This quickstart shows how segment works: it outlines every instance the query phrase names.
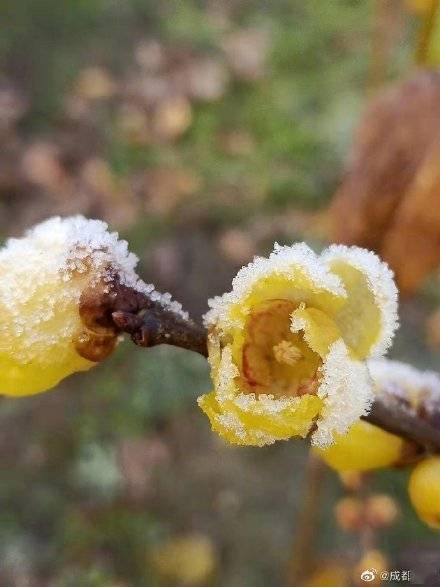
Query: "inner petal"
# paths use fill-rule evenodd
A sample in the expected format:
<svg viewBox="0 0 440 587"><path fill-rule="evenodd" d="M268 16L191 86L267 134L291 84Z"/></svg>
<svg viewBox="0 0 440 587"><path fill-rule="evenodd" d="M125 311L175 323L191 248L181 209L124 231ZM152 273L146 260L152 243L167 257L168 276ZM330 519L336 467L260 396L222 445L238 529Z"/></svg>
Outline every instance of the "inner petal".
<svg viewBox="0 0 440 587"><path fill-rule="evenodd" d="M253 308L246 321L241 361L241 377L243 386L249 393L262 394L271 394L277 397L297 396L316 393L319 383L317 373L322 359L306 343L301 332L292 332L290 328L291 322L291 315L298 306L294 301L281 299L273 299L262 302Z"/></svg>

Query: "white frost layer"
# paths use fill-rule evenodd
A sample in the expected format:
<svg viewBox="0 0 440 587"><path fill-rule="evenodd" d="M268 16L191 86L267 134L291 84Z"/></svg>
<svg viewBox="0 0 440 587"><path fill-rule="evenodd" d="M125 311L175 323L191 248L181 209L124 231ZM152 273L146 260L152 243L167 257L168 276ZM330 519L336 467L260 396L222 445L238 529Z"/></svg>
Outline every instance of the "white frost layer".
<svg viewBox="0 0 440 587"><path fill-rule="evenodd" d="M397 361L382 359L377 359L368 361L369 369L374 382L377 388L377 392L382 398L386 399L386 394L410 401L414 400L418 400L422 401L428 412L438 411L440 404L440 375L433 371L421 371L407 364Z"/></svg>
<svg viewBox="0 0 440 587"><path fill-rule="evenodd" d="M368 413L374 398L373 388L366 364L362 362L353 360L349 357L347 347L341 338L331 345L329 353L321 368L322 381L318 390L318 396L324 400L324 405L317 423L317 428L311 439L312 444L324 448L333 443L335 433L340 434L346 433L350 426L362 416Z"/></svg>
<svg viewBox="0 0 440 587"><path fill-rule="evenodd" d="M275 243L274 250L268 258L255 257L253 261L246 266L241 268L233 280L231 291L207 301L211 309L204 317L206 326L222 323L233 325L228 316L229 310L232 305L244 299L251 291L258 281L265 277L276 275L281 275L292 282L294 289L296 276L294 270L299 268L311 281L315 290L323 290L342 297L346 297L346 293L338 276L329 272L312 249L304 243L297 243L291 246L281 246ZM308 290L303 292L303 296L306 300L312 292ZM302 292L298 292L299 297Z"/></svg>
<svg viewBox="0 0 440 587"><path fill-rule="evenodd" d="M139 259L128 250L128 243L124 240L119 240L118 232L109 232L107 223L99 220L91 220L79 215L67 218L53 217L28 230L23 238L10 238L0 252L0 268L5 268L2 272L2 281L8 281L7 267L13 267L18 278L28 275L42 284L45 279L61 276L63 280L68 281L73 271L84 274L91 265L93 269L117 273L122 284L147 294L154 300L185 316L179 303L171 301L171 295L156 292L153 285L146 285L137 275L135 269ZM1 300L9 306L14 305L14 297L20 295L20 288L15 289L14 283L10 283L8 299Z"/></svg>
<svg viewBox="0 0 440 587"><path fill-rule="evenodd" d="M387 264L381 260L374 252L354 246L348 247L344 245L332 245L322 253L322 261L329 266L336 261L346 263L357 269L365 275L368 286L374 297L381 314L381 335L369 353L369 357L381 357L391 345L395 332L398 327L398 291L394 281L394 274Z"/></svg>
<svg viewBox="0 0 440 587"><path fill-rule="evenodd" d="M216 375L217 380L216 383L217 394L219 402L226 401L234 397L233 389L235 389L233 381L239 374L239 368L233 363L231 345L227 345L221 352L221 356L217 374Z"/></svg>

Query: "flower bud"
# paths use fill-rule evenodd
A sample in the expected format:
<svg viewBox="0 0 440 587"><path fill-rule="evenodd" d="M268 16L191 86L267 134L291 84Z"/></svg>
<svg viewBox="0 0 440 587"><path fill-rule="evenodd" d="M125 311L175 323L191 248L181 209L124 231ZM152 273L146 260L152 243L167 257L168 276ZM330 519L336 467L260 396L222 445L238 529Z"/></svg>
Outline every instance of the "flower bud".
<svg viewBox="0 0 440 587"><path fill-rule="evenodd" d="M434 529L440 529L440 456L433 456L422 461L414 468L411 474L408 487L410 499L420 519Z"/></svg>
<svg viewBox="0 0 440 587"><path fill-rule="evenodd" d="M149 559L151 564L156 572L161 576L174 584L192 586L205 585L212 576L215 571L217 564L217 558L214 545L210 538L201 534L193 533L172 538L167 542L156 547L150 552Z"/></svg>
<svg viewBox="0 0 440 587"><path fill-rule="evenodd" d="M389 433L365 421L359 421L354 424L346 434L338 437L333 445L325 449L315 448L316 453L332 468L337 471L364 471L396 465L405 453L406 442L399 437Z"/></svg>
<svg viewBox="0 0 440 587"><path fill-rule="evenodd" d="M349 491L356 492L360 490L362 486L364 479L364 474L358 471L355 470L351 471L339 471L339 477L340 481L344 488Z"/></svg>
<svg viewBox="0 0 440 587"><path fill-rule="evenodd" d="M389 526L394 523L399 513L398 507L395 501L391 496L384 494L379 494L373 495L367 498L365 505L365 514L366 522L371 526L375 528L383 528Z"/></svg>
<svg viewBox="0 0 440 587"><path fill-rule="evenodd" d="M17 396L37 393L47 390L72 373L89 369L112 353L118 342L118 333L112 322L108 302L115 294L112 288L117 285L125 287L131 291L161 298L153 288L140 281L135 272L137 257L128 251L127 243L118 239L117 233L108 233L106 223L77 216L69 218L52 218L31 229L23 238L9 239L0 251L0 393Z"/></svg>
<svg viewBox="0 0 440 587"><path fill-rule="evenodd" d="M338 501L335 507L335 516L338 524L345 532L356 532L360 530L364 523L364 505L361 499L353 497L347 497Z"/></svg>

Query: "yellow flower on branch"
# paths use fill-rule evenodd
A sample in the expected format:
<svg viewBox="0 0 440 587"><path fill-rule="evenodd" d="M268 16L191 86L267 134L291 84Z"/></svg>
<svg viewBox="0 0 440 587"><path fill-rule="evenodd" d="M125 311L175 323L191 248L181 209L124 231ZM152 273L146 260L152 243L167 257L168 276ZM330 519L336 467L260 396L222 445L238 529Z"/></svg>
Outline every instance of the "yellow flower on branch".
<svg viewBox="0 0 440 587"><path fill-rule="evenodd" d="M34 227L22 238L8 240L0 252L0 394L19 396L42 392L54 386L62 379L75 372L87 370L111 354L118 341L118 334L101 305L106 296L111 295L111 287L116 283L126 286L135 292L146 293L152 299L159 300L179 312L181 306L170 302L167 294L161 296L153 287L142 282L135 273L137 257L128 251L127 243L118 239L118 234L108 232L106 223L76 216L68 218L52 218Z"/></svg>
<svg viewBox="0 0 440 587"><path fill-rule="evenodd" d="M211 309L204 318L209 332L208 347L214 391L199 398L199 405L209 418L213 429L232 444L261 446L294 436L305 436L312 431L312 443L325 447L332 443L334 434L342 434L362 415L367 414L373 398L373 391L365 359L382 356L390 344L397 325L397 292L390 268L371 252L355 247L331 246L318 256L307 245L300 243L289 247L276 245L269 258L257 258L236 275L231 292L209 301Z"/></svg>

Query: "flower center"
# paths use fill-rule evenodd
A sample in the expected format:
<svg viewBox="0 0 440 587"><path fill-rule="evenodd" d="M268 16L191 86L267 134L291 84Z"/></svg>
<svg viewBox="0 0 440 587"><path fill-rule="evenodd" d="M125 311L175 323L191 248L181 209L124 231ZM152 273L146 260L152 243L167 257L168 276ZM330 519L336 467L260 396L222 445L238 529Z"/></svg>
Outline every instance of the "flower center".
<svg viewBox="0 0 440 587"><path fill-rule="evenodd" d="M291 313L297 308L297 304L289 300L275 299L264 301L253 308L245 324L245 338L242 350L242 362L241 375L244 386L249 393L262 394L271 394L277 397L299 396L306 394L315 394L319 385L317 372L321 362L319 355L312 351L304 340L302 334L290 332Z"/></svg>

